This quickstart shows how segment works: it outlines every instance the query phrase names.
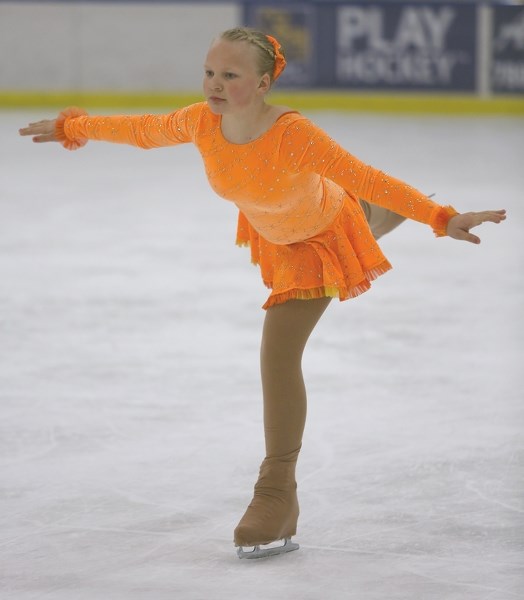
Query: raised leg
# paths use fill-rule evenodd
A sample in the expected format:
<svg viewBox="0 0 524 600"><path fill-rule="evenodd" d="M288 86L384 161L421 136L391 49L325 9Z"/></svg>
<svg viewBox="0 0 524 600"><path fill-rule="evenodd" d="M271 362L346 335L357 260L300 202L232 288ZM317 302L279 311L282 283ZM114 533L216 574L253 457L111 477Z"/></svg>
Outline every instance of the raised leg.
<svg viewBox="0 0 524 600"><path fill-rule="evenodd" d="M406 218L394 212L379 206L371 204L360 198L360 203L363 209L373 235L377 240L394 229L399 225L406 220Z"/></svg>
<svg viewBox="0 0 524 600"><path fill-rule="evenodd" d="M296 492L295 469L298 456L300 451L306 416L307 400L301 365L304 348L313 329L330 302L329 297L312 300L294 300L271 307L267 310L263 332L261 350L261 370L263 390L266 457L262 463L252 502L235 530L235 545L240 546L256 546L291 537L296 531L299 510Z"/></svg>

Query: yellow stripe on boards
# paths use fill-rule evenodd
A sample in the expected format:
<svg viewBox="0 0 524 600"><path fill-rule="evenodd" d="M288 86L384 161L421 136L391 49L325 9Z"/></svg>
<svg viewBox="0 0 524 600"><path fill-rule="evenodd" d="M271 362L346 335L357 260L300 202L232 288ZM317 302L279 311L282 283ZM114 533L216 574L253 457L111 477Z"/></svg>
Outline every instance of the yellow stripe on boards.
<svg viewBox="0 0 524 600"><path fill-rule="evenodd" d="M410 94L376 94L336 91L293 90L272 92L270 97L271 103L287 105L298 110L330 110L358 112L475 115L483 114L506 115L524 115L524 96L507 96L482 98L471 95ZM173 109L203 100L203 96L198 93L142 93L76 92L5 92L0 92L0 109L53 108L62 108L73 105L81 106L87 110L101 108L112 108L116 109L129 108Z"/></svg>
<svg viewBox="0 0 524 600"><path fill-rule="evenodd" d="M473 96L464 96L428 94L390 94L386 95L332 92L316 92L312 91L304 94L299 92L283 93L275 93L273 98L282 104L287 104L305 110L340 110L370 112L445 114L495 114L524 115L524 97L491 97L486 99Z"/></svg>

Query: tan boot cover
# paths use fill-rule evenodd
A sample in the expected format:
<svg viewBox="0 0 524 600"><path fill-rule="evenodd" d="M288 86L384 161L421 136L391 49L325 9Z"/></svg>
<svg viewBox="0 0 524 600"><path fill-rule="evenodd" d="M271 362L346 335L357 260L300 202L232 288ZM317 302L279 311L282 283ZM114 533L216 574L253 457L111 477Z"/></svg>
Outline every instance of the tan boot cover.
<svg viewBox="0 0 524 600"><path fill-rule="evenodd" d="M279 459L266 458L261 465L259 478L255 486L254 497L234 532L235 546L252 546L265 544L295 535L299 513L299 508L296 491L295 470L297 452L293 460L285 462Z"/></svg>

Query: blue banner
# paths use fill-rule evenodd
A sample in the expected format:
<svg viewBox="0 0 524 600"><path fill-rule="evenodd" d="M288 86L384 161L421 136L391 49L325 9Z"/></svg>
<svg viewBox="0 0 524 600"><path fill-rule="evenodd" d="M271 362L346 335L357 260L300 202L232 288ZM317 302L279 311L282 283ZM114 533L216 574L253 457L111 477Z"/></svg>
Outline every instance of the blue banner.
<svg viewBox="0 0 524 600"><path fill-rule="evenodd" d="M476 40L475 7L440 4L425 4L371 5L367 3L337 6L336 11L336 22L335 83L346 87L412 90L450 90L471 91L475 90Z"/></svg>
<svg viewBox="0 0 524 600"><path fill-rule="evenodd" d="M476 91L476 6L467 4L376 2L347 3L343 2L301 3L260 3L244 4L244 15L246 24L278 37L287 53L289 73L281 78L284 85L376 90L460 91Z"/></svg>
<svg viewBox="0 0 524 600"><path fill-rule="evenodd" d="M524 7L510 6L498 6L493 8L493 27L491 69L491 90L496 93L524 93Z"/></svg>

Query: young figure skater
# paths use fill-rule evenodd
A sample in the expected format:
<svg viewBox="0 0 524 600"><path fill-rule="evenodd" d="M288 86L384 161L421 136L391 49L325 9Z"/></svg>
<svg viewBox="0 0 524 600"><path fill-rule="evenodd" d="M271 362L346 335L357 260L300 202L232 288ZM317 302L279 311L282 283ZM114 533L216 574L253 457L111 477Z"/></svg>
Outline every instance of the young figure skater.
<svg viewBox="0 0 524 600"><path fill-rule="evenodd" d="M130 144L146 148L193 142L201 152L209 182L217 194L235 203L239 209L237 243L250 245L252 260L260 265L263 280L272 291L264 306L266 312L261 345L261 372L263 391L266 456L261 466L252 501L233 533L239 557L257 558L299 548L289 540L295 534L299 512L294 471L301 446L306 414L306 395L301 368L302 354L310 334L333 297L345 300L368 290L371 281L391 268L375 240L408 217L431 226L436 234L479 244L479 238L470 233L470 229L485 222L499 223L505 219L505 210L459 213L455 209L436 204L414 188L356 159L304 116L287 107L266 104L266 95L286 65L280 44L273 37L245 28L236 28L223 32L211 45L206 58L203 87L206 100L165 115L92 117L78 109L67 109L55 120L43 120L20 130L20 135L33 136L35 142L58 141L71 150L84 145L88 139ZM275 549L259 547L283 539L285 543ZM255 547L251 552L242 547Z"/></svg>

